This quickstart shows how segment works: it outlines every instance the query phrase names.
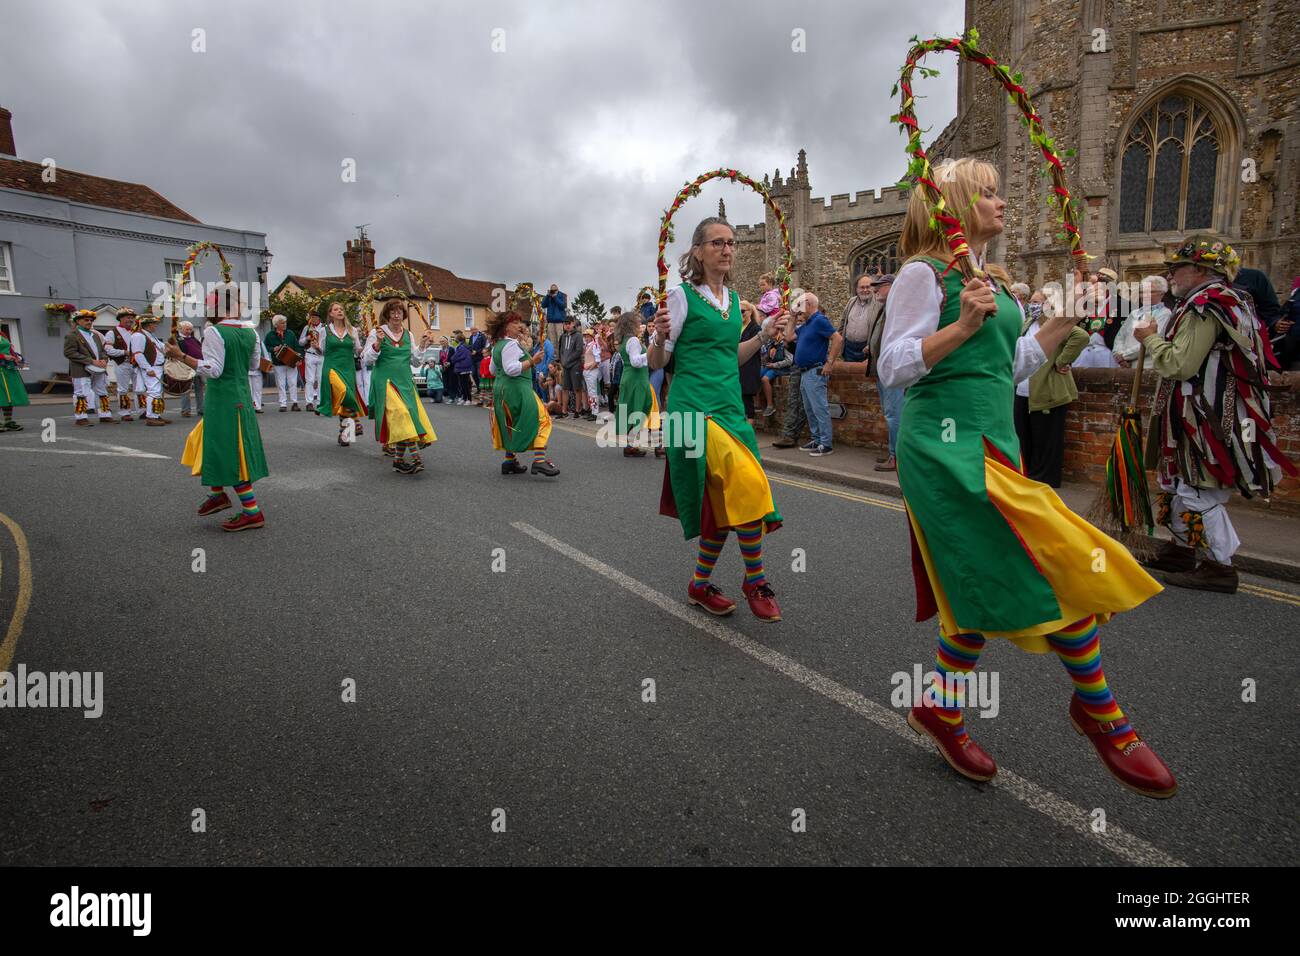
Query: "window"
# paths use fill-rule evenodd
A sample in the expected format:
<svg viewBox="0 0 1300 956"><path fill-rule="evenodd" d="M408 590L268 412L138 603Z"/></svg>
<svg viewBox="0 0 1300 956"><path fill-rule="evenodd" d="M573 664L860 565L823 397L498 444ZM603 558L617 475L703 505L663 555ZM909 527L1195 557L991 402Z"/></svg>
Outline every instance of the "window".
<svg viewBox="0 0 1300 956"><path fill-rule="evenodd" d="M464 321L465 329L470 329L474 327L474 312L472 306L464 306Z"/></svg>
<svg viewBox="0 0 1300 956"><path fill-rule="evenodd" d="M430 328L434 330L440 329L440 323L439 304L436 302L432 302L431 309Z"/></svg>
<svg viewBox="0 0 1300 956"><path fill-rule="evenodd" d="M16 287L13 279L11 245L7 243L0 243L0 293L16 293Z"/></svg>
<svg viewBox="0 0 1300 956"><path fill-rule="evenodd" d="M169 292L152 304L155 312L164 315L172 315L174 311L172 300L173 296L178 288L184 268L184 260L164 260L164 279L170 287ZM201 291L192 291L185 297L183 305L184 311L192 317L202 314L203 296Z"/></svg>
<svg viewBox="0 0 1300 956"><path fill-rule="evenodd" d="M849 284L849 295L856 293L855 279L864 273L892 274L897 272L898 266L897 242L900 236L896 235L881 237L870 241L857 249L850 257Z"/></svg>
<svg viewBox="0 0 1300 956"><path fill-rule="evenodd" d="M1177 232L1212 228L1221 146L1220 134L1207 106L1184 94L1173 94L1164 97L1138 117L1127 135L1120 162L1120 233Z"/></svg>

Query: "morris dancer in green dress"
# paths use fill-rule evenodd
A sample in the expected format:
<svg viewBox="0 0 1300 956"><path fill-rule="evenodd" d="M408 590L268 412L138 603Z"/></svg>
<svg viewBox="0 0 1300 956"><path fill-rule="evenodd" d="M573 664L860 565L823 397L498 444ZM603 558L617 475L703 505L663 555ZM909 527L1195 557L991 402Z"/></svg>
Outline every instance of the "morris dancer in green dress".
<svg viewBox="0 0 1300 956"><path fill-rule="evenodd" d="M241 504L241 514L222 522L223 531L232 532L263 528L266 522L253 493L253 482L269 475L249 386L249 366L260 354L259 337L240 318L238 289L230 283L217 289L213 323L206 327L202 340L203 360L187 355L173 342L165 346L166 356L189 365L207 380L204 414L187 438L181 461L211 489L207 498L198 508L199 516L207 516L233 507L223 486L232 485Z"/></svg>
<svg viewBox="0 0 1300 956"><path fill-rule="evenodd" d="M624 457L645 457L646 449L634 446L635 437L642 427L648 428L652 436L660 430L660 412L654 390L650 384L648 363L649 357L640 340L641 318L640 311L620 315L614 337L622 362L622 373L619 381L616 426L619 434L627 434L627 443L623 451ZM652 439L651 444L658 448L660 444Z"/></svg>
<svg viewBox="0 0 1300 956"><path fill-rule="evenodd" d="M1171 797L1177 786L1167 767L1134 731L1109 688L1101 664L1099 629L1115 613L1132 609L1162 590L1122 546L1070 511L1050 487L1024 477L1013 413L1014 384L1031 376L1070 333L1073 321L1065 314L1046 320L1034 336L1020 336L1024 317L1000 266L981 266L987 243L1002 232L1005 202L999 198L997 169L987 162L965 159L943 162L935 171L947 208L960 215L973 263L987 272L964 283L944 237L935 231L920 188L912 192L898 248L906 259L889 296L878 374L886 388L907 388L897 444L898 476L910 525L919 621L938 614L940 630L935 673L938 677L907 717L912 730L932 737L946 761L960 774L978 781L989 780L998 768L965 730L960 705L986 638L1007 638L1026 651L1058 654L1075 686L1067 714L1077 732L1086 735L1107 770L1130 789L1149 797Z"/></svg>
<svg viewBox="0 0 1300 956"><path fill-rule="evenodd" d="M719 616L730 614L736 606L709 580L730 529L735 529L745 565L743 591L755 616L764 621L780 621L781 614L763 568L762 539L764 531L774 531L781 523L761 461L752 425L745 419L738 368L770 341L763 334L740 342L742 320L738 293L726 287L735 252L735 231L725 219L714 217L703 220L694 230L689 251L680 260L681 285L672 289L656 315L649 360L651 369L663 368L672 359L673 382L668 394L664 440L667 452L660 513L679 519L685 538L700 537L698 557L687 595L688 602ZM778 316L775 332L783 335L786 314Z"/></svg>
<svg viewBox="0 0 1300 956"><path fill-rule="evenodd" d="M360 420L367 415L367 406L358 391L355 369L356 356L361 352L361 346L357 332L348 320L343 304L336 301L328 307L326 323L320 327L324 357L321 372L320 397L315 410L319 416L338 416L339 422L338 444L345 447L349 446L353 436L362 435ZM354 429L348 429L349 422L354 423Z"/></svg>
<svg viewBox="0 0 1300 956"><path fill-rule="evenodd" d="M506 453L501 469L503 475L523 474L529 469L516 458L531 451L533 458L531 473L558 477L559 471L547 457L546 451L551 431L551 419L532 385L533 369L545 360L540 347L530 355L525 354L532 344L525 318L514 312L491 314L486 323L487 333L493 344L491 350L491 370L495 378L491 427L493 447Z"/></svg>
<svg viewBox="0 0 1300 956"><path fill-rule="evenodd" d="M403 326L407 316L407 303L399 298L385 301L380 315L381 325L368 335L364 356L374 363L368 399L369 417L376 422L376 440L383 445L385 455L393 458L393 467L399 474L413 475L425 469L419 451L437 439L414 385L411 362L411 337Z"/></svg>
<svg viewBox="0 0 1300 956"><path fill-rule="evenodd" d="M13 407L30 405L30 400L18 369L22 360L7 337L0 333L0 410L3 414L3 422L0 426L0 431L15 431L22 430L23 426L13 420Z"/></svg>

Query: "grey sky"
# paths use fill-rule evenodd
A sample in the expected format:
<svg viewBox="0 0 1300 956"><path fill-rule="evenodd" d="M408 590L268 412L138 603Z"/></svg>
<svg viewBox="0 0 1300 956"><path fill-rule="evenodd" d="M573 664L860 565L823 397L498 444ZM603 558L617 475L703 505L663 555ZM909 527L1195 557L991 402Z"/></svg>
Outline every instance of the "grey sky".
<svg viewBox="0 0 1300 956"><path fill-rule="evenodd" d="M653 283L657 220L683 182L722 164L756 176L793 167L799 147L807 148L814 196L893 184L905 167L901 137L887 120L898 104L888 94L912 36L951 35L963 29L961 0L927 3L665 2L320 3L232 0L215 3L7 1L0 36L0 105L10 108L20 158L53 157L66 168L147 184L204 222L265 231L273 254L272 285L287 273L338 275L344 243L365 222L381 263L400 255L431 261L469 278L595 288L608 305L631 303L636 287ZM761 222L761 201L740 186L716 186L679 212L677 233L684 234L724 196L733 223ZM934 136L955 113L956 63L937 61L943 76L923 82L919 114ZM343 158L356 159L357 182L341 182ZM191 52L194 29L206 30L207 53ZM806 30L806 53L791 52L795 29ZM504 30L505 52L493 52L493 29Z"/></svg>

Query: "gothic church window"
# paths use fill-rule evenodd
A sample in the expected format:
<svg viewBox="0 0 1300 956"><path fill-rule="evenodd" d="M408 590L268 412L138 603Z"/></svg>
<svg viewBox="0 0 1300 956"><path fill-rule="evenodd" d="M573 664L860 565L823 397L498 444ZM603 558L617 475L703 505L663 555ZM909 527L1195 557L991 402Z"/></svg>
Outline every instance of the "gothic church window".
<svg viewBox="0 0 1300 956"><path fill-rule="evenodd" d="M1208 107L1190 96L1178 94L1166 96L1139 116L1128 133L1120 161L1120 233L1190 231L1212 227L1221 143L1220 133Z"/></svg>

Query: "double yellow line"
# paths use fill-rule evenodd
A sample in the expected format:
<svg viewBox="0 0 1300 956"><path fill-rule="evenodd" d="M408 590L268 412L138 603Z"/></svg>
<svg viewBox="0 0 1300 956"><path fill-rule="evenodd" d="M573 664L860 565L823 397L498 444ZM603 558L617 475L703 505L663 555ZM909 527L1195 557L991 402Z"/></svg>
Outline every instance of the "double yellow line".
<svg viewBox="0 0 1300 956"><path fill-rule="evenodd" d="M0 648L0 671L8 671L30 604L32 593L32 569L28 545L24 534L20 526L5 514L0 513L0 524L7 528L15 543L18 559L18 581L13 615ZM3 557L0 553L0 587L3 587Z"/></svg>

